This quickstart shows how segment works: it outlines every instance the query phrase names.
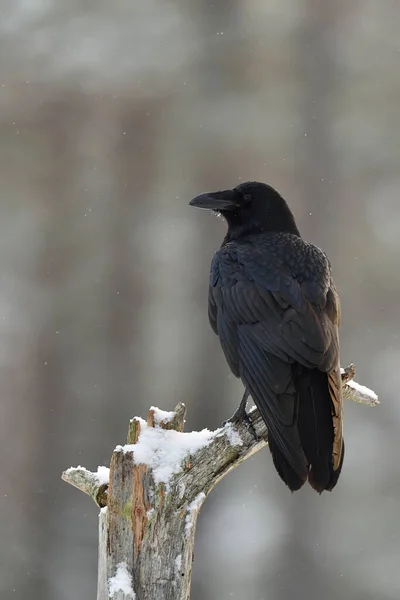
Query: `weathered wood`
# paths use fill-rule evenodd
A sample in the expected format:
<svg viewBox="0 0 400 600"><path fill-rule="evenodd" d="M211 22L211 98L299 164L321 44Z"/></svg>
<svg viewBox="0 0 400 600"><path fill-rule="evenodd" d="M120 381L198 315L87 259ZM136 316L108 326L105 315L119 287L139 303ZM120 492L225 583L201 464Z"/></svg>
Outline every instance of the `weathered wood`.
<svg viewBox="0 0 400 600"><path fill-rule="evenodd" d="M107 557L108 557L107 549L108 531L108 507L104 507L100 509L99 518L99 540L98 563L98 576L97 599L100 600L107 600L109 596L108 591Z"/></svg>
<svg viewBox="0 0 400 600"><path fill-rule="evenodd" d="M100 508L107 506L107 495L108 481L109 477L105 473L109 470L105 467L99 467L98 472L94 473L90 472L86 468L79 466L80 467L70 468L63 472L62 479L66 482L79 489L90 496Z"/></svg>
<svg viewBox="0 0 400 600"><path fill-rule="evenodd" d="M92 473L81 467L68 469L62 476L64 480L90 495L101 509L99 523L99 551L97 600L189 600L197 515L206 497L222 477L267 444L267 430L256 408L248 412L258 438L254 437L248 425L241 423L234 426L228 423L216 431L182 433L187 408L179 403L173 412L167 412L151 407L146 422L138 418L131 419L126 446L117 446L111 458L108 487L104 480L104 472ZM373 406L380 403L377 396L369 390L352 382L355 366L351 365L341 372L344 398ZM178 450L176 461L173 455Z"/></svg>
<svg viewBox="0 0 400 600"><path fill-rule="evenodd" d="M134 529L133 525L134 515L132 508L134 492L134 474L135 464L133 458L133 452L116 449L113 453L110 466L110 481L108 493L107 515L108 519L107 528L107 574L109 582L117 577L118 571L122 568L126 569L132 581L132 576L134 565ZM109 597L115 600L132 600L134 595L116 589L115 593L111 594L111 590L106 598L99 600L105 600Z"/></svg>

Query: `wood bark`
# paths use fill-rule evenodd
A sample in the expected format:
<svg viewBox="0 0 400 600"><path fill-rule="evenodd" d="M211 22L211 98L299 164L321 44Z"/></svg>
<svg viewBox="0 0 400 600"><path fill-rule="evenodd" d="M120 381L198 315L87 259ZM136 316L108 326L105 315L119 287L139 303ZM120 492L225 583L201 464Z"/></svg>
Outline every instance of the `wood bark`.
<svg viewBox="0 0 400 600"><path fill-rule="evenodd" d="M71 468L63 473L62 478L92 497L96 504L101 508L99 522L98 600L189 600L197 516L205 499L212 489L225 475L267 444L267 429L256 408L248 413L254 428L256 437L246 423L226 424L218 430L209 433L207 442L192 454L188 454L183 458L177 471L165 482L156 482L155 472L149 465L135 462L135 445L139 442L142 428L151 428L182 432L187 408L179 403L168 419L157 418L156 409L150 409L146 423L137 417L131 420L126 446L116 446L111 459L108 485L97 473L92 473L81 467ZM350 366L342 372L343 392L345 398L372 406L380 403L378 399L370 390L353 382L354 366Z"/></svg>

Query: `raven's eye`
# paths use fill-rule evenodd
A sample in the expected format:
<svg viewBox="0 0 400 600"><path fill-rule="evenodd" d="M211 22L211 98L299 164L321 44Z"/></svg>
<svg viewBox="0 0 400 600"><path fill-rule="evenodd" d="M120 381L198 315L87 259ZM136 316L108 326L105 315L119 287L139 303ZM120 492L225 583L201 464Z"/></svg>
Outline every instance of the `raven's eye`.
<svg viewBox="0 0 400 600"><path fill-rule="evenodd" d="M243 198L246 203L250 202L252 198L251 194L245 194L244 193Z"/></svg>

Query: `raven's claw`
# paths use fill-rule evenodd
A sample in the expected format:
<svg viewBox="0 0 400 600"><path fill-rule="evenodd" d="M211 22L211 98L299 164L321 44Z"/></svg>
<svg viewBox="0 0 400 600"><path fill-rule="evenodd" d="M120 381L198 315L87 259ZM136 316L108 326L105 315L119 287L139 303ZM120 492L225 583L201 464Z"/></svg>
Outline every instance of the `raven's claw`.
<svg viewBox="0 0 400 600"><path fill-rule="evenodd" d="M240 404L238 408L232 416L227 420L223 422L223 426L229 423L233 425L237 425L239 423L245 423L248 427L253 436L257 442L261 440L260 439L255 429L251 419L249 415L246 410L246 407L249 395L249 393L246 389Z"/></svg>

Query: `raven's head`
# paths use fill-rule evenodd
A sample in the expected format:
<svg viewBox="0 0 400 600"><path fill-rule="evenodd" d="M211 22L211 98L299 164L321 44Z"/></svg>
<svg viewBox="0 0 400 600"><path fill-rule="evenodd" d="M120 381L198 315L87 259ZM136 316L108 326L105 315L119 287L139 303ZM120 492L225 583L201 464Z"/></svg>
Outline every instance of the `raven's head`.
<svg viewBox="0 0 400 600"><path fill-rule="evenodd" d="M300 236L294 217L286 202L276 190L267 184L256 182L244 182L233 189L202 194L190 200L190 205L205 209L209 209L221 214L226 220L228 224L228 239L234 239L245 233L266 231L285 232Z"/></svg>

